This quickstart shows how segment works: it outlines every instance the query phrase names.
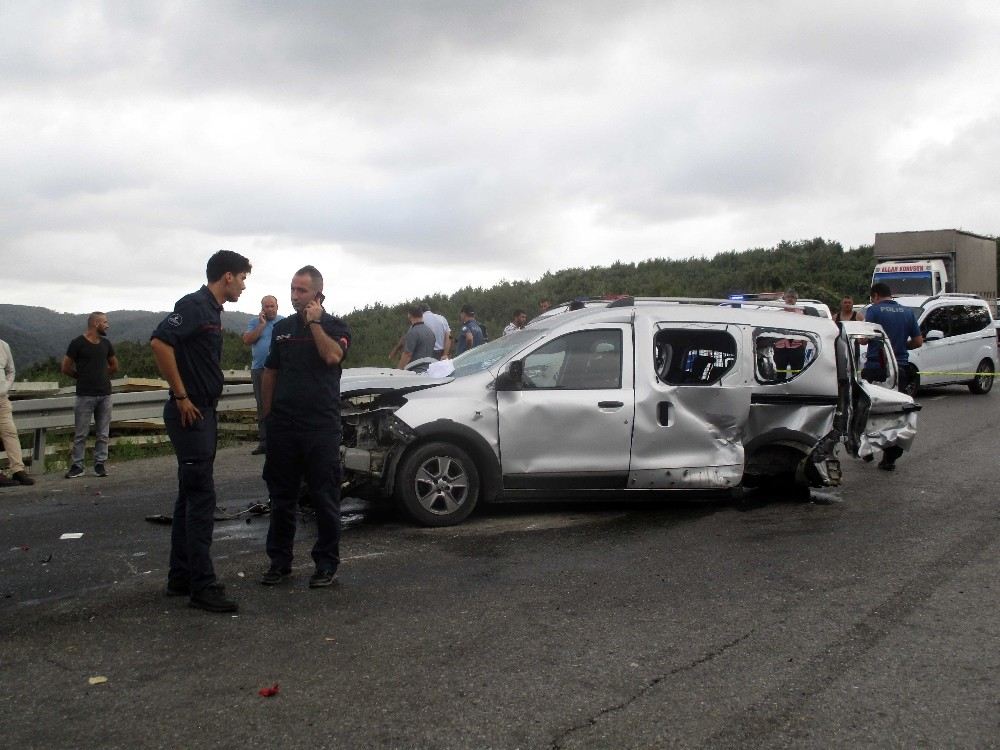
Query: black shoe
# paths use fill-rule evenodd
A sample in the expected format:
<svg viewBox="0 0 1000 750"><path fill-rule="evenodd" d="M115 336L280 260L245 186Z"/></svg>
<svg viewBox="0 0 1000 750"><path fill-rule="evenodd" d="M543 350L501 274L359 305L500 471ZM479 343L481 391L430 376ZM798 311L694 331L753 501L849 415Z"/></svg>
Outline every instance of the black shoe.
<svg viewBox="0 0 1000 750"><path fill-rule="evenodd" d="M211 612L222 613L238 611L238 606L236 602L225 597L224 589L219 587L209 586L199 591L192 593L189 600L189 606Z"/></svg>
<svg viewBox="0 0 1000 750"><path fill-rule="evenodd" d="M65 478L69 479L74 478L78 478L84 476L84 469L82 465L77 464L73 464L65 474Z"/></svg>
<svg viewBox="0 0 1000 750"><path fill-rule="evenodd" d="M326 569L322 570L318 570L310 577L308 586L311 588L319 588L331 586L335 583L335 571Z"/></svg>
<svg viewBox="0 0 1000 750"><path fill-rule="evenodd" d="M257 447L251 451L251 455L261 455L266 453L266 449L261 446Z"/></svg>
<svg viewBox="0 0 1000 750"><path fill-rule="evenodd" d="M94 474L98 477L107 477L108 474L104 463L96 463L94 467Z"/></svg>
<svg viewBox="0 0 1000 750"><path fill-rule="evenodd" d="M191 592L189 581L171 581L169 578L164 592L166 596L170 597L189 596ZM216 582L208 585L208 588L216 589L223 592L225 588L224 584Z"/></svg>
<svg viewBox="0 0 1000 750"><path fill-rule="evenodd" d="M260 579L260 584L267 586L272 586L277 585L288 579L291 575L291 569L280 569L272 566Z"/></svg>
<svg viewBox="0 0 1000 750"><path fill-rule="evenodd" d="M19 486L20 483L14 479L10 478L3 474L0 474L0 487L8 487Z"/></svg>

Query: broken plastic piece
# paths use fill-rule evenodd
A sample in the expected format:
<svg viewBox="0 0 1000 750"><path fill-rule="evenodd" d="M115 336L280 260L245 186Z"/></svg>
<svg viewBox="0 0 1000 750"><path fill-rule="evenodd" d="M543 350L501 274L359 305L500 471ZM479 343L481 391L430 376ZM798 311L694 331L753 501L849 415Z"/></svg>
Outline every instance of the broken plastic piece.
<svg viewBox="0 0 1000 750"><path fill-rule="evenodd" d="M65 540L80 539L85 534L82 532L67 532L69 533L64 533L58 538L61 540Z"/></svg>
<svg viewBox="0 0 1000 750"><path fill-rule="evenodd" d="M279 683L275 683L270 687L266 687L259 690L259 695L263 697L273 697L279 693Z"/></svg>
<svg viewBox="0 0 1000 750"><path fill-rule="evenodd" d="M91 685L103 684L108 682L108 678L105 676L93 676L88 679L88 683Z"/></svg>
<svg viewBox="0 0 1000 750"><path fill-rule="evenodd" d="M154 515L145 516L145 520L152 523L164 525L172 525L172 516L161 514L154 514Z"/></svg>

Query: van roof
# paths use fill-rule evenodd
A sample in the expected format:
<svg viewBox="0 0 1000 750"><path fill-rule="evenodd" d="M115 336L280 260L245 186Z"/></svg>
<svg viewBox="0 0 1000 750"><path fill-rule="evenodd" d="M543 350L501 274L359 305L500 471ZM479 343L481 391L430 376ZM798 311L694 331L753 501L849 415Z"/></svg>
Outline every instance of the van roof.
<svg viewBox="0 0 1000 750"><path fill-rule="evenodd" d="M538 318L529 323L529 327L536 328L556 329L566 326L573 328L583 323L627 323L637 316L653 317L664 322L689 322L728 323L758 325L764 327L789 328L821 332L834 330L833 321L829 318L813 315L794 315L787 311L783 303L775 304L756 300L748 303L719 299L689 298L665 298L627 298L601 305L590 306L574 311L566 311Z"/></svg>

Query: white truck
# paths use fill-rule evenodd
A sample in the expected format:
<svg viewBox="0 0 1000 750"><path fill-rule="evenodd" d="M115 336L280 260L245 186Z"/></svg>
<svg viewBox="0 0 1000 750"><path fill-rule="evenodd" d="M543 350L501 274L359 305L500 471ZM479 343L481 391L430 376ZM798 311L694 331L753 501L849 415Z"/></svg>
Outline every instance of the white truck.
<svg viewBox="0 0 1000 750"><path fill-rule="evenodd" d="M876 233L874 249L876 264L871 283L886 282L895 296L914 296L929 297L946 292L958 292L975 294L987 300L992 310L996 311L997 289L997 245L995 239L960 230L940 230Z"/></svg>

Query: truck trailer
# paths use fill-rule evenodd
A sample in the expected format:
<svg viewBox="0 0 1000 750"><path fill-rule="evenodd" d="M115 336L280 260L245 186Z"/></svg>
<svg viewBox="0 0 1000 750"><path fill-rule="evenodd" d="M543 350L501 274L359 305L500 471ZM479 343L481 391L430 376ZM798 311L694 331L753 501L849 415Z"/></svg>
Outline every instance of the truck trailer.
<svg viewBox="0 0 1000 750"><path fill-rule="evenodd" d="M894 295L923 296L929 297L946 292L956 292L976 294L989 302L992 309L996 311L997 289L997 245L995 239L961 230L939 230L876 233L874 251L876 263L871 283L884 282L889 285Z"/></svg>

